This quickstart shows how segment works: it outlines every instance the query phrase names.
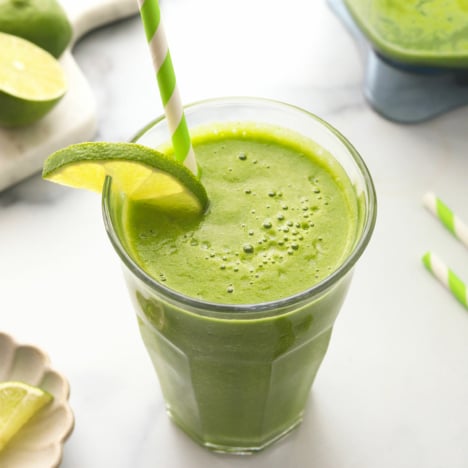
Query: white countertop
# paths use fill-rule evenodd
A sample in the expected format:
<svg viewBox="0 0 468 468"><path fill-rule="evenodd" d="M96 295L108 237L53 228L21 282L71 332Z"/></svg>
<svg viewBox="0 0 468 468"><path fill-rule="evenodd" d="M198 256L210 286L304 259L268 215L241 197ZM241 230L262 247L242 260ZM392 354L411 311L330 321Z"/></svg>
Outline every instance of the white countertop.
<svg viewBox="0 0 468 468"><path fill-rule="evenodd" d="M441 468L466 468L468 464L468 312L424 270L420 258L427 250L434 250L468 282L468 252L422 207L421 196L432 189L467 221L468 106L425 123L405 126L386 121L369 107L362 95L363 63L351 37L323 0L239 0L230 3L217 0L161 0L162 14L183 100L187 103L205 98L228 95L253 95L281 100L304 107L329 121L352 141L369 166L376 185L379 209L374 237L356 269L352 287L338 319L328 353L316 379L302 427L259 455L244 457L215 455L197 446L167 419L155 374L141 342L117 258L108 242L101 217L99 196L46 183L35 176L0 194L0 330L12 335L17 341L37 345L48 353L54 367L68 377L71 387L71 403L76 419L75 429L65 446L62 468L242 468ZM98 140L125 141L162 110L143 31L138 16L89 34L74 47L74 56L91 85L98 104Z"/></svg>

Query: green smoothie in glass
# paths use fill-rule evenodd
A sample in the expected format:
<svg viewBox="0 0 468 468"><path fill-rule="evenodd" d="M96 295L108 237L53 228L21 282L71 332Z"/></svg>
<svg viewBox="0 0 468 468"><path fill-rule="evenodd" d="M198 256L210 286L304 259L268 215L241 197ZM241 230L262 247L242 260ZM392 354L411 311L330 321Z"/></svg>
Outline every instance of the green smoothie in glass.
<svg viewBox="0 0 468 468"><path fill-rule="evenodd" d="M124 263L127 282L136 307L141 334L158 375L168 412L175 422L198 442L214 450L237 453L250 453L261 449L288 432L301 421L310 388L327 349L333 325L349 285L352 267L368 242L375 220L375 194L369 174L358 154L338 132L319 119L299 109L274 102L250 99L228 99L204 102L187 108L186 112L202 181L211 202L204 216L190 216L131 201L112 188L111 179L107 180L104 192L104 215L110 238ZM140 143L166 151L167 125L162 118L138 137Z"/></svg>
<svg viewBox="0 0 468 468"><path fill-rule="evenodd" d="M283 130L246 123L214 126L192 137L201 173L201 181L209 194L210 206L202 218L189 219L175 212L156 212L154 206L142 203L127 203L125 232L134 257L140 266L154 278L171 288L191 297L212 302L236 304L250 304L275 300L290 296L312 286L338 267L349 252L356 238L357 226L358 202L350 182L342 168L310 141L301 141L299 135L289 135Z"/></svg>

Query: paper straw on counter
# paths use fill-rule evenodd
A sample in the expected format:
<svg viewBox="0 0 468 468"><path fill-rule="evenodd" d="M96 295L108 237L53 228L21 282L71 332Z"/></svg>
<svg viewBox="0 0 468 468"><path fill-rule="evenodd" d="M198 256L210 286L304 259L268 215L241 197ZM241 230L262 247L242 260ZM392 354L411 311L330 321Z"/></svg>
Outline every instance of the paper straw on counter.
<svg viewBox="0 0 468 468"><path fill-rule="evenodd" d="M444 285L461 304L468 308L467 288L464 282L449 268L446 265L438 256L431 252L428 252L421 258L425 266L433 275L437 279Z"/></svg>
<svg viewBox="0 0 468 468"><path fill-rule="evenodd" d="M430 210L451 233L467 247L468 247L468 226L441 200L433 192L429 192L424 195L423 200L424 206Z"/></svg>
<svg viewBox="0 0 468 468"><path fill-rule="evenodd" d="M138 0L141 17L149 46L156 75L160 94L171 135L176 160L182 162L193 172L197 175L197 166L178 88L172 62L164 30L161 21L159 4L157 0Z"/></svg>

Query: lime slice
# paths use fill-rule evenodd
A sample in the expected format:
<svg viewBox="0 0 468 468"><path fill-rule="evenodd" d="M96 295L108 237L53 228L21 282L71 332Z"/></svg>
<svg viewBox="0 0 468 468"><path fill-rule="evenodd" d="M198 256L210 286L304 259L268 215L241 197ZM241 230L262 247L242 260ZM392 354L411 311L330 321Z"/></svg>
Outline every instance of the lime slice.
<svg viewBox="0 0 468 468"><path fill-rule="evenodd" d="M144 201L169 211L201 212L207 208L208 198L204 187L189 169L173 159L149 147L134 143L87 142L69 146L54 153L47 158L43 167L43 176L46 180L77 188L82 188L98 192L102 191L106 176L110 176L114 187L125 194L131 199L137 201Z"/></svg>
<svg viewBox="0 0 468 468"><path fill-rule="evenodd" d="M47 392L39 388L20 382L2 382L0 385L0 451L10 440L39 410L52 401L53 396Z"/></svg>
<svg viewBox="0 0 468 468"><path fill-rule="evenodd" d="M67 87L64 73L58 61L46 51L26 40L9 34L0 33L0 125L7 126L17 126L30 124L44 116L65 94Z"/></svg>

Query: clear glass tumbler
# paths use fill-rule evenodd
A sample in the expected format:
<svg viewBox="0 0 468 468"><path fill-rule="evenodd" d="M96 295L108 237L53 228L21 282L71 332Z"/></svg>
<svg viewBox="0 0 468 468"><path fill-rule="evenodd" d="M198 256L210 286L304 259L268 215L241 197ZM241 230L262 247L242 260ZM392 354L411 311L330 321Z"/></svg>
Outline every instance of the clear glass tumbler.
<svg viewBox="0 0 468 468"><path fill-rule="evenodd" d="M251 98L225 98L205 101L186 107L186 116L189 127L232 121L255 121L290 129L313 140L335 157L352 182L359 205L356 234L350 253L338 268L317 284L293 296L269 302L236 305L216 304L188 297L168 288L148 275L133 259L123 233L122 210L125 198L112 189L112 180L107 178L103 195L103 216L110 239L124 266L124 273L135 308L142 337L156 370L170 417L194 440L215 451L244 454L261 450L287 433L301 422L311 386L326 352L334 323L349 286L354 265L363 252L372 234L376 215L376 197L371 177L362 159L350 143L336 130L318 117L298 108L277 102ZM143 130L136 139L139 143L155 147L166 144L170 137L166 119L162 116Z"/></svg>

